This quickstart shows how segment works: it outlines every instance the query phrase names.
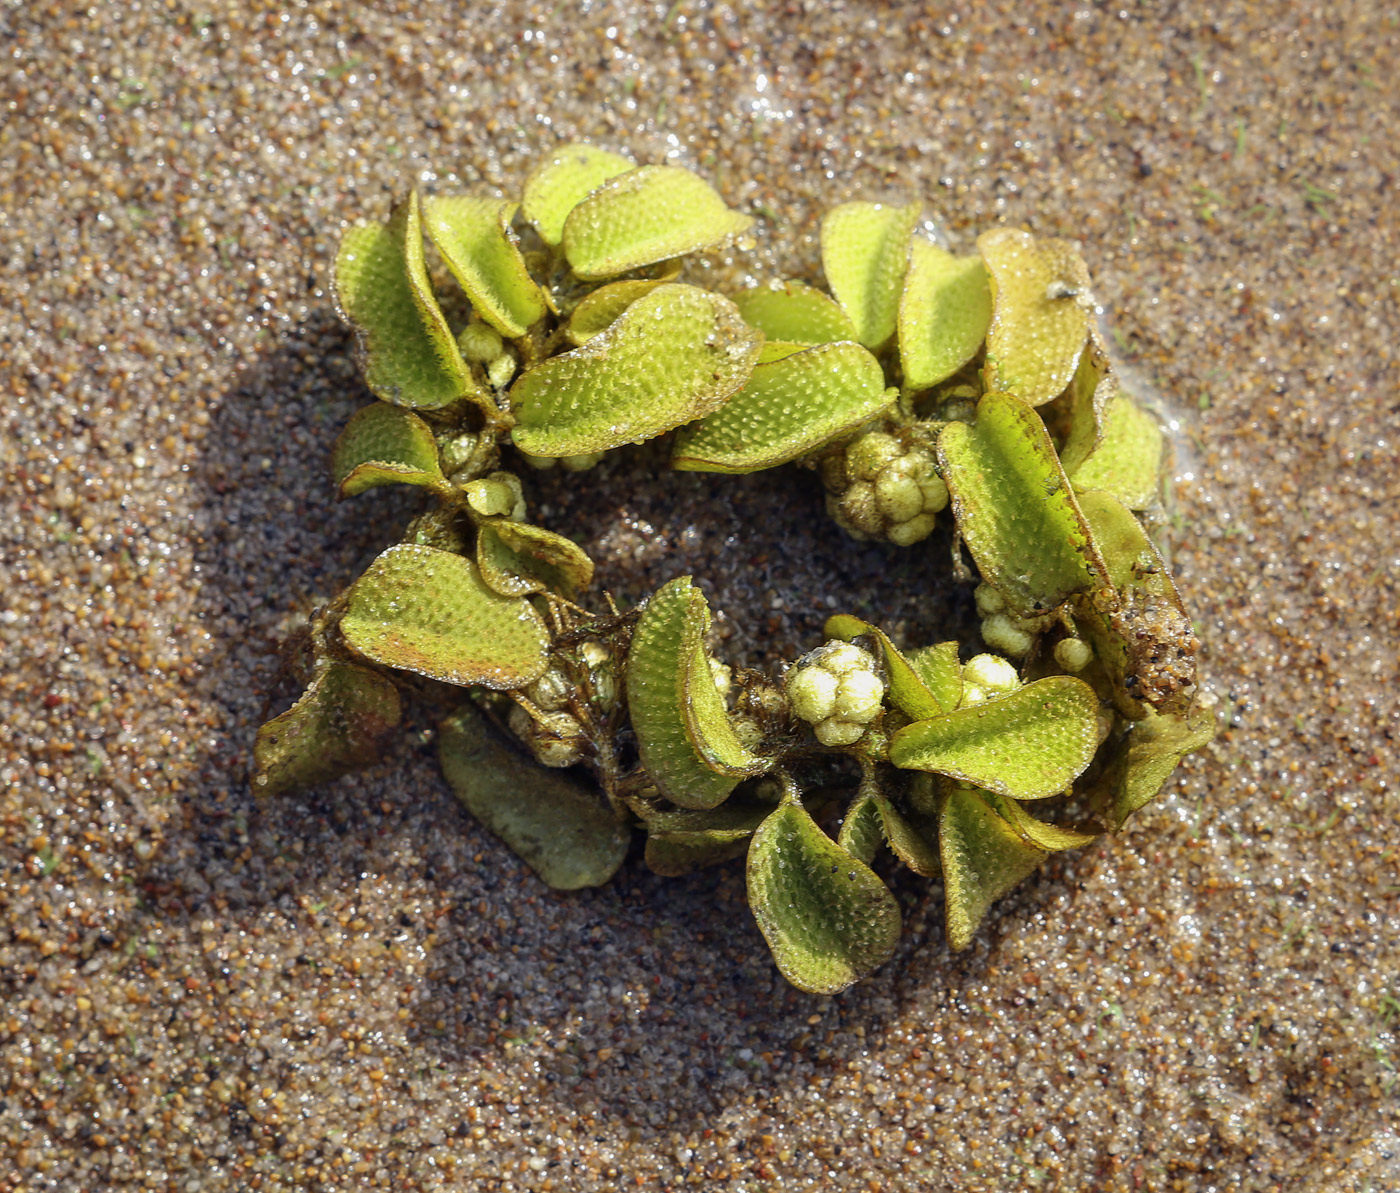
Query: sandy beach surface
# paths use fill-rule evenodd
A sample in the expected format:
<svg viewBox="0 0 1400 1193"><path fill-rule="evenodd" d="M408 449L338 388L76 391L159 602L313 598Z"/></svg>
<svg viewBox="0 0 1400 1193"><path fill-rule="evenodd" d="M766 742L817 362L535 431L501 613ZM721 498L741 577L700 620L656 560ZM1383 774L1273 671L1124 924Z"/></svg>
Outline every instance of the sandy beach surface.
<svg viewBox="0 0 1400 1193"><path fill-rule="evenodd" d="M955 1190L1348 1191L1400 1189L1400 804L1397 800L1400 345L1400 24L1392 4L1093 4L351 3L346 0L138 0L90 5L5 0L0 19L0 1190ZM1174 427L1172 550L1228 727L1124 833L1057 860L1000 905L965 955L946 950L939 889L897 876L906 932L895 960L841 997L801 995L779 978L744 903L740 866L664 881L634 858L605 890L553 894L457 806L437 772L426 713L379 768L301 796L255 802L245 770L256 725L296 694L278 680L279 648L301 620L387 544L412 502L382 493L336 503L325 466L337 428L367 398L328 293L328 265L341 229L408 189L510 191L543 151L577 137L699 170L759 222L755 246L700 268L717 286L775 275L819 279L814 236L823 207L848 198L918 198L954 247L1000 222L1081 240L1120 362ZM823 519L811 477L677 478L644 451L624 454L584 481L531 480L543 521L581 536L622 598L689 571L724 611L729 655L755 662L815 646L830 594L915 641L970 632L970 597L943 580L943 549L901 557L844 543Z"/></svg>

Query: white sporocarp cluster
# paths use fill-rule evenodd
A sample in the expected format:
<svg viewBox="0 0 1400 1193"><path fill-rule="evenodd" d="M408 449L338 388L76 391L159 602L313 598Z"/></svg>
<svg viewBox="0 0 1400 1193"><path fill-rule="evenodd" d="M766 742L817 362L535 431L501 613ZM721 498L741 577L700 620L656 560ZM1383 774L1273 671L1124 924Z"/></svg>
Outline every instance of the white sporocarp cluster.
<svg viewBox="0 0 1400 1193"><path fill-rule="evenodd" d="M881 537L903 547L927 538L935 526L935 515L949 504L949 491L936 470L933 454L922 445L906 446L895 436L883 431L871 431L857 438L844 451L822 460L821 475L828 492L827 507L833 519L856 538Z"/></svg>
<svg viewBox="0 0 1400 1193"><path fill-rule="evenodd" d="M815 735L822 744L830 746L851 745L861 738L869 725L882 711L885 686L876 671L876 661L869 652L845 642L833 641L801 658L787 674L785 685L789 703L795 715L813 724Z"/></svg>

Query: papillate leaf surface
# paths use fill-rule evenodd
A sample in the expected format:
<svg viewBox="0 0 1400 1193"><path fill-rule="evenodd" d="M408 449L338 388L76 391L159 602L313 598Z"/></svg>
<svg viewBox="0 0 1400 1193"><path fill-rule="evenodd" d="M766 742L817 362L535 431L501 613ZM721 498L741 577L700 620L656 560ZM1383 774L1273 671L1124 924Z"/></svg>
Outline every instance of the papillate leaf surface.
<svg viewBox="0 0 1400 1193"><path fill-rule="evenodd" d="M425 230L481 318L507 339L520 337L547 313L543 292L531 277L510 225L518 205L506 200L460 196L428 198L422 205Z"/></svg>
<svg viewBox="0 0 1400 1193"><path fill-rule="evenodd" d="M1120 391L1112 397L1106 412L1101 439L1084 461L1067 472L1075 491L1098 490L1114 496L1131 510L1143 510L1158 498L1164 437L1155 419Z"/></svg>
<svg viewBox="0 0 1400 1193"><path fill-rule="evenodd" d="M964 683L957 642L945 642L924 647L911 653L908 657L910 664L944 710L953 710L961 703Z"/></svg>
<svg viewBox="0 0 1400 1193"><path fill-rule="evenodd" d="M576 346L581 345L612 326L631 303L655 289L662 282L646 279L628 279L601 286L582 299L574 310L567 326L568 339Z"/></svg>
<svg viewBox="0 0 1400 1193"><path fill-rule="evenodd" d="M1150 710L1131 726L1124 738L1115 745L1116 754L1105 773L1111 792L1110 813L1115 827L1120 828L1132 814L1153 800L1184 757L1208 744L1215 737L1215 722L1208 709L1158 714Z"/></svg>
<svg viewBox="0 0 1400 1193"><path fill-rule="evenodd" d="M732 296L746 322L763 332L770 341L812 345L858 339L856 326L844 309L823 291L799 282L791 281L782 284L753 287Z"/></svg>
<svg viewBox="0 0 1400 1193"><path fill-rule="evenodd" d="M1011 890L1038 867L1047 853L1027 842L973 790L956 787L944 797L939 826L939 839L945 894L946 930L950 948L958 952L968 947L991 904Z"/></svg>
<svg viewBox="0 0 1400 1193"><path fill-rule="evenodd" d="M335 264L335 282L340 309L357 330L364 358L364 380L377 397L396 405L426 409L441 408L466 395L478 396L477 388L432 293L424 264L419 200L416 192L394 208L388 223L369 221L354 225L342 236Z"/></svg>
<svg viewBox="0 0 1400 1193"><path fill-rule="evenodd" d="M890 759L896 766L942 774L1015 799L1040 799L1063 792L1090 763L1098 743L1097 728L1098 701L1089 685L1070 676L1055 676L1033 682L1006 695L903 727L891 737Z"/></svg>
<svg viewBox="0 0 1400 1193"><path fill-rule="evenodd" d="M342 496L352 496L372 487L391 484L410 484L443 490L448 486L441 470L436 443L431 428L410 410L378 401L354 414L338 438L332 452L332 474Z"/></svg>
<svg viewBox="0 0 1400 1193"><path fill-rule="evenodd" d="M1025 841L1041 849L1052 852L1080 848L1097 840L1098 833L1084 832L1039 820L1024 809L1018 801L988 792L981 792L983 800L1006 820Z"/></svg>
<svg viewBox="0 0 1400 1193"><path fill-rule="evenodd" d="M386 677L353 664L331 663L318 673L298 701L288 710L259 728L254 747L255 772L252 784L255 795L268 795L305 788L377 762L401 716L401 701L396 687Z"/></svg>
<svg viewBox="0 0 1400 1193"><path fill-rule="evenodd" d="M745 777L760 774L769 767L767 762L744 746L739 739L717 686L704 643L711 622L708 604L700 590L691 587L688 597L689 605L683 626L680 686L681 708L684 724L691 744L708 767L723 774Z"/></svg>
<svg viewBox="0 0 1400 1193"><path fill-rule="evenodd" d="M987 388L1012 394L1030 406L1045 404L1063 392L1073 376L1090 331L1088 276L1077 250L1069 242L1035 237L1023 229L999 228L980 235L977 244L992 280L993 316L987 336Z"/></svg>
<svg viewBox="0 0 1400 1193"><path fill-rule="evenodd" d="M1017 399L1001 393L987 393L978 402L976 423L951 422L940 432L937 447L943 477L951 493L957 527L985 579L999 590L1013 611L1025 615L1052 610L1073 594L1101 584L1102 564L1039 414Z"/></svg>
<svg viewBox="0 0 1400 1193"><path fill-rule="evenodd" d="M742 321L732 303L717 294L682 284L664 284L633 302L611 327L579 348L551 358L525 372L509 393L518 425L512 430L515 443L529 454L554 457L606 450L628 443L644 441L714 411L749 379L762 337Z"/></svg>
<svg viewBox="0 0 1400 1193"><path fill-rule="evenodd" d="M871 869L824 834L798 800L788 798L763 822L750 843L747 867L749 905L782 973L796 987L814 993L836 993L867 975L892 956L902 928L898 901Z"/></svg>
<svg viewBox="0 0 1400 1193"><path fill-rule="evenodd" d="M476 558L482 577L489 587L504 595L517 596L548 590L572 599L591 584L595 566L585 551L570 539L541 527L500 519L483 522L478 531Z"/></svg>
<svg viewBox="0 0 1400 1193"><path fill-rule="evenodd" d="M539 615L525 598L503 596L484 584L476 564L461 556L423 546L400 544L382 553L352 587L340 627L347 644L360 655L380 664L457 685L510 689L525 687L546 670L549 635Z"/></svg>
<svg viewBox="0 0 1400 1193"><path fill-rule="evenodd" d="M714 246L751 227L753 218L729 209L714 188L696 174L679 166L649 165L609 178L574 208L563 225L563 246L570 266L581 279L601 279Z"/></svg>
<svg viewBox="0 0 1400 1193"><path fill-rule="evenodd" d="M838 342L805 349L756 366L745 385L714 413L678 432L672 456L672 466L680 470L744 473L772 467L810 453L852 432L894 405L898 391L885 388L883 370L869 351L854 342Z"/></svg>
<svg viewBox="0 0 1400 1193"><path fill-rule="evenodd" d="M521 206L524 217L532 223L545 243L553 247L562 241L565 222L570 212L595 189L610 178L634 169L634 164L630 159L588 144L571 144L563 147L533 171L525 183Z"/></svg>
<svg viewBox="0 0 1400 1193"><path fill-rule="evenodd" d="M975 356L986 338L992 315L992 298L986 267L979 256L958 257L919 237L912 238L910 264L900 301L898 320L899 349L905 390L927 389L949 377Z"/></svg>
<svg viewBox="0 0 1400 1193"><path fill-rule="evenodd" d="M859 342L874 350L883 346L895 333L901 293L908 264L911 235L920 215L918 204L903 207L867 202L852 202L832 208L822 220L820 237L823 268L831 292L853 321Z"/></svg>
<svg viewBox="0 0 1400 1193"><path fill-rule="evenodd" d="M439 734L439 754L443 771L456 796L481 823L505 842L546 884L555 889L570 890L602 885L612 877L625 857L630 842L630 830L612 812L602 794L555 770L540 767L497 734L474 707L466 706L443 722Z"/></svg>

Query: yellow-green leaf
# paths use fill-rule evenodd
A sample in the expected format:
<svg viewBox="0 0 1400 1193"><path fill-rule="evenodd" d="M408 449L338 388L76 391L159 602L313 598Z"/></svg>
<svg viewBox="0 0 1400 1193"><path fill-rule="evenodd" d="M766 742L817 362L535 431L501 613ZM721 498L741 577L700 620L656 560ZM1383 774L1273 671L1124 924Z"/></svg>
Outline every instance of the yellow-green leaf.
<svg viewBox="0 0 1400 1193"><path fill-rule="evenodd" d="M699 176L680 166L643 166L608 179L575 207L565 222L563 232L564 252L574 272L583 279L612 278L634 269L711 247L751 227L753 219L728 208L719 194Z"/></svg>
<svg viewBox="0 0 1400 1193"><path fill-rule="evenodd" d="M692 598L701 595L692 588L690 577L680 577L665 585L649 598L633 634L627 660L626 687L629 712L643 766L664 797L683 808L710 809L724 801L743 776L716 770L695 745L687 718L688 709L687 682L693 671L694 624L706 613Z"/></svg>
<svg viewBox="0 0 1400 1193"><path fill-rule="evenodd" d="M518 596L548 590L572 599L591 584L595 566L584 550L567 537L537 526L501 519L492 519L481 524L478 531L476 557L483 581L501 595Z"/></svg>
<svg viewBox="0 0 1400 1193"><path fill-rule="evenodd" d="M526 599L505 597L485 585L475 564L461 556L423 546L400 544L382 553L352 587L340 629L348 645L366 659L452 684L503 689L523 688L546 670L549 635L540 617Z"/></svg>
<svg viewBox="0 0 1400 1193"><path fill-rule="evenodd" d="M1149 709L1116 744L1104 778L1110 792L1110 814L1115 827L1120 828L1132 814L1153 800L1184 757L1208 744L1215 737L1215 723L1209 709L1159 714Z"/></svg>
<svg viewBox="0 0 1400 1193"><path fill-rule="evenodd" d="M343 235L335 263L336 292L341 310L357 331L363 355L365 382L378 397L396 405L427 409L441 408L465 396L486 400L476 385L432 293L424 262L419 200L416 191L394 209L387 224L373 221L356 224Z"/></svg>
<svg viewBox="0 0 1400 1193"><path fill-rule="evenodd" d="M508 744L486 724L481 713L468 705L442 723L439 735L440 763L456 796L483 825L499 837L550 887L567 891L606 884L624 860L631 834L613 813L599 790L587 788L560 771L542 768Z"/></svg>
<svg viewBox="0 0 1400 1193"><path fill-rule="evenodd" d="M405 408L377 402L356 412L339 436L332 452L332 473L342 496L352 496L372 487L390 484L412 484L440 490L447 488L432 430L423 420Z"/></svg>
<svg viewBox="0 0 1400 1193"><path fill-rule="evenodd" d="M957 642L945 642L921 648L911 653L908 657L910 664L944 710L956 709L962 701L963 687L962 666L959 659L959 651Z"/></svg>
<svg viewBox="0 0 1400 1193"><path fill-rule="evenodd" d="M644 857L650 869L663 876L678 876L743 855L747 850L749 840L762 822L772 812L772 805L748 801L730 800L723 805L706 811L680 810L658 813L646 819L647 838Z"/></svg>
<svg viewBox="0 0 1400 1193"><path fill-rule="evenodd" d="M939 834L946 907L946 930L950 948L959 952L970 945L976 930L992 904L1020 883L1039 866L1048 853L1026 841L974 791L956 787L944 797L940 815Z"/></svg>
<svg viewBox="0 0 1400 1193"><path fill-rule="evenodd" d="M1130 509L1140 510L1152 505L1158 496L1163 446L1162 433L1155 419L1124 394L1118 391L1108 405L1100 441L1083 462L1067 473L1075 491L1098 490L1111 494Z"/></svg>
<svg viewBox="0 0 1400 1193"><path fill-rule="evenodd" d="M350 664L331 663L318 673L298 701L287 711L260 727L255 741L253 791L262 796L310 787L377 762L392 731L398 726L401 713L399 692L391 681L371 670Z"/></svg>
<svg viewBox="0 0 1400 1193"><path fill-rule="evenodd" d="M1085 832L1042 821L1032 816L1015 800L984 791L980 793L985 802L1002 816L1017 832L1027 842L1041 849L1052 852L1080 848L1097 840L1098 833Z"/></svg>
<svg viewBox="0 0 1400 1193"><path fill-rule="evenodd" d="M984 579L999 590L1014 613L1029 615L1052 610L1073 594L1101 584L1102 564L1074 496L1067 483L1045 426L1036 412L1007 394L988 393L978 402L976 423L951 422L944 427L936 444L943 476L951 493L957 526Z"/></svg>
<svg viewBox="0 0 1400 1193"><path fill-rule="evenodd" d="M633 302L655 289L662 282L646 279L629 279L605 285L590 293L575 308L566 327L566 335L575 346L580 346L610 327Z"/></svg>
<svg viewBox="0 0 1400 1193"><path fill-rule="evenodd" d="M976 355L986 338L993 312L989 279L982 259L976 255L960 258L917 236L911 242L910 266L900 300L898 324L899 347L904 387L910 391L926 389L949 377Z"/></svg>
<svg viewBox="0 0 1400 1193"><path fill-rule="evenodd" d="M915 721L938 716L952 707L943 705L912 664L898 649L884 631L870 623L851 615L839 614L828 618L823 631L827 637L851 641L860 635L869 635L876 639L881 649L888 679L890 701L901 713Z"/></svg>
<svg viewBox="0 0 1400 1193"><path fill-rule="evenodd" d="M688 606L683 624L680 695L683 720L690 742L704 763L713 770L726 775L745 777L757 775L768 769L768 762L745 747L738 737L715 679L704 644L710 625L710 612L703 594L692 586L688 594Z"/></svg>
<svg viewBox="0 0 1400 1193"><path fill-rule="evenodd" d="M610 178L633 169L634 163L627 158L589 144L570 144L560 149L532 172L525 184L521 205L523 214L534 226L545 243L554 247L562 241L566 219L571 211L595 189Z"/></svg>
<svg viewBox="0 0 1400 1193"><path fill-rule="evenodd" d="M755 366L745 386L714 414L678 432L671 463L679 470L745 473L776 466L812 452L850 433L893 406L899 394L885 387L883 371L877 360L858 343L844 342L819 345Z"/></svg>
<svg viewBox="0 0 1400 1193"><path fill-rule="evenodd" d="M881 815L879 796L872 792L862 792L852 801L841 824L837 841L838 845L866 865L870 866L884 841L884 831Z"/></svg>
<svg viewBox="0 0 1400 1193"><path fill-rule="evenodd" d="M532 455L557 457L607 450L631 442L644 441L714 411L749 379L762 337L742 321L732 303L716 294L685 284L665 284L633 302L608 330L577 349L551 358L524 373L509 393L517 421L512 435L517 446Z"/></svg>
<svg viewBox="0 0 1400 1193"><path fill-rule="evenodd" d="M856 330L856 338L872 350L882 347L895 332L900 299L909 259L910 238L919 217L919 205L900 207L868 202L854 202L834 207L822 220L820 237L823 268L832 294L849 315Z"/></svg>
<svg viewBox="0 0 1400 1193"><path fill-rule="evenodd" d="M890 738L890 760L898 767L942 774L1015 799L1032 800L1059 794L1089 765L1098 744L1097 721L1099 702L1089 686L1074 677L1058 676L1038 680L1004 696L905 726Z"/></svg>
<svg viewBox="0 0 1400 1193"><path fill-rule="evenodd" d="M542 292L530 275L510 225L518 205L501 199L454 196L428 198L423 205L424 225L428 235L482 319L505 337L519 338L548 311Z"/></svg>
<svg viewBox="0 0 1400 1193"><path fill-rule="evenodd" d="M856 327L843 308L824 292L796 281L749 288L732 297L746 322L763 332L768 340L811 345L858 339Z"/></svg>
<svg viewBox="0 0 1400 1193"><path fill-rule="evenodd" d="M987 388L1012 394L1032 407L1046 403L1064 391L1073 376L1090 329L1090 298L1087 271L1077 250L1070 242L1035 237L1022 229L998 228L980 236L977 244L992 279L993 315L987 338Z"/></svg>
<svg viewBox="0 0 1400 1193"><path fill-rule="evenodd" d="M794 986L813 993L835 993L862 979L890 958L898 942L902 922L896 899L869 867L824 834L798 800L789 798L770 814L755 834L748 851L747 880L749 904L782 974Z"/></svg>

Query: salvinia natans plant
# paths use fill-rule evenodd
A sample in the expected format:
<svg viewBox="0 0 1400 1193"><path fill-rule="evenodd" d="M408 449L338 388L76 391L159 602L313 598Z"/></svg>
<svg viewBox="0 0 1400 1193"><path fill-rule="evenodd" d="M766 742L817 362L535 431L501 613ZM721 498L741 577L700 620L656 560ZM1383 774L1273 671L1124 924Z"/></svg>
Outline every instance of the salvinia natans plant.
<svg viewBox="0 0 1400 1193"><path fill-rule="evenodd" d="M971 255L956 256L929 238L917 205L841 204L820 226L825 289L788 279L726 295L683 280L685 258L733 239L751 225L698 176L675 165L643 165L587 144L562 148L530 174L520 201L410 193L383 222L358 223L344 235L334 267L339 306L359 336L365 380L378 400L349 419L331 463L342 496L389 484L419 486L428 505L349 589L313 616L299 655L309 686L257 735L254 789L271 794L323 781L376 761L400 721L403 689L449 699L438 737L443 772L462 803L556 889L606 883L641 830L647 865L667 876L746 855L749 905L783 975L805 991L836 992L890 958L901 931L900 905L870 864L884 847L919 876L942 879L950 946L965 949L989 907L1056 851L1082 847L1153 799L1181 758L1211 738L1212 720L1197 697L1194 633L1175 586L1137 514L1157 507L1164 444L1157 423L1121 389L1098 332L1086 268L1075 245L1007 227L984 232ZM677 576L633 609L586 606L595 565L576 543L529 520L523 473L552 465L583 472L610 450L666 435L674 468L738 474L796 463L818 469L831 515L847 534L918 551L945 507L980 576L975 596L987 651L963 661L952 641L901 649L879 625L843 614L827 621L825 642L775 676L722 666L707 649L710 607L689 576ZM457 287L452 295L430 281L430 253Z"/></svg>

